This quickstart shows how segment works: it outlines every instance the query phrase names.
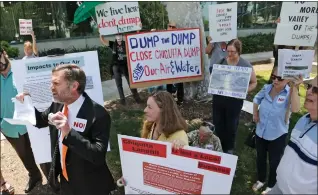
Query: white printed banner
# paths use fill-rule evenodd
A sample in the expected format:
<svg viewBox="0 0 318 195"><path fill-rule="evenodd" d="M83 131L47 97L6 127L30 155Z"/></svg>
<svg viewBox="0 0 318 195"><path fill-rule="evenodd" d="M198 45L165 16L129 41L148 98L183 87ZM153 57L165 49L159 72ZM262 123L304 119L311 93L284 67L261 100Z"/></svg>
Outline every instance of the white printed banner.
<svg viewBox="0 0 318 195"><path fill-rule="evenodd" d="M128 54L127 56L129 67L129 71L131 82L131 84L141 83L145 83L153 81L158 81L178 79L179 82L185 82L191 78L201 78L202 74L202 67L200 29L185 29L183 30L166 31L158 32L153 32L129 35L126 36L127 44L127 50Z"/></svg>
<svg viewBox="0 0 318 195"><path fill-rule="evenodd" d="M214 64L212 74L211 74L209 86L208 93L218 95L232 97L241 99L245 99L246 97L249 84L252 71L252 68L248 67L232 66L228 65L224 65Z"/></svg>
<svg viewBox="0 0 318 195"><path fill-rule="evenodd" d="M29 35L31 34L33 30L32 19L19 19L19 25L20 35Z"/></svg>
<svg viewBox="0 0 318 195"><path fill-rule="evenodd" d="M140 24L141 22L138 2L106 2L108 3L101 4L95 7L96 16L98 25L99 31L101 35L110 35L114 34L127 32L140 30Z"/></svg>
<svg viewBox="0 0 318 195"><path fill-rule="evenodd" d="M283 2L282 5L280 17L281 19L280 23L277 26L274 43L276 45L301 46L314 46L317 36L317 25L318 9L317 2L312 2L297 1L293 2Z"/></svg>
<svg viewBox="0 0 318 195"><path fill-rule="evenodd" d="M171 143L150 140L122 135L118 135L118 141L123 177L126 183L125 190L125 194L230 194L232 184L237 162L237 156L232 155L199 148L187 147L177 150L171 148Z"/></svg>
<svg viewBox="0 0 318 195"><path fill-rule="evenodd" d="M279 58L278 65L278 74L284 78L290 78L297 77L301 74L305 80L306 79L310 78L310 73L312 70L312 63L314 59L314 55L315 51L313 50L298 50L298 51L287 49L279 49L278 52L278 60Z"/></svg>
<svg viewBox="0 0 318 195"><path fill-rule="evenodd" d="M212 42L218 42L229 41L233 39L237 38L237 2L233 3L217 4L214 4L209 6L209 25L210 35L212 39Z"/></svg>

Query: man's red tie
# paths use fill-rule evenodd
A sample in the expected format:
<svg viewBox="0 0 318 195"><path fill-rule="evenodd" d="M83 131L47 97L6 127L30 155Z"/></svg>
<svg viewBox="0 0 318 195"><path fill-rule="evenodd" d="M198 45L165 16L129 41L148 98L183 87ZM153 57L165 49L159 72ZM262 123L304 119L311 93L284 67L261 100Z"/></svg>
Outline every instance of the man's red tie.
<svg viewBox="0 0 318 195"><path fill-rule="evenodd" d="M66 164L65 159L66 161L66 155L68 147L62 143L62 166L63 164L62 169L62 173L65 179L68 181L68 177L66 169ZM68 109L67 105L64 105L64 110L63 114L67 117L68 117ZM62 140L63 140L65 136L63 132L61 133L62 135Z"/></svg>

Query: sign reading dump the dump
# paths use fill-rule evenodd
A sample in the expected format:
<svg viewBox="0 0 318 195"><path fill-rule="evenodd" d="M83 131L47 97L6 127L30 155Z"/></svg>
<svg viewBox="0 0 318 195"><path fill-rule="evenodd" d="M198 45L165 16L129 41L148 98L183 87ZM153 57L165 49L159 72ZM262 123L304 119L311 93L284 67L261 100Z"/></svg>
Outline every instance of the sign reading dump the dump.
<svg viewBox="0 0 318 195"><path fill-rule="evenodd" d="M235 172L237 160L237 156L217 152L209 150L191 147L187 147L177 150L172 148L170 143L150 140L121 135L118 135L118 139L123 177L126 181L125 194L230 194L233 179Z"/></svg>
<svg viewBox="0 0 318 195"><path fill-rule="evenodd" d="M233 39L237 38L237 2L233 3L218 4L210 5L209 8L209 23L210 35L212 38L212 42L218 42L229 41Z"/></svg>
<svg viewBox="0 0 318 195"><path fill-rule="evenodd" d="M139 11L139 7L138 2L108 2L95 7L97 21L100 34L103 35L110 35L114 34L127 32L140 30L141 29L139 25L141 22Z"/></svg>
<svg viewBox="0 0 318 195"><path fill-rule="evenodd" d="M241 99L245 99L246 97L249 84L252 71L252 68L226 65L213 64L213 70L210 79L208 93L218 95L232 97Z"/></svg>
<svg viewBox="0 0 318 195"><path fill-rule="evenodd" d="M187 82L201 80L203 79L202 68L202 54L200 33L200 29L186 29L182 30L155 32L126 35L127 52L128 56L127 57L129 68L130 86L134 88L182 82Z"/></svg>
<svg viewBox="0 0 318 195"><path fill-rule="evenodd" d="M312 70L312 64L314 57L314 50L298 50L298 51L287 49L279 49L278 52L279 57L278 60L278 74L282 76L283 78L288 79L292 79L293 77L297 77L301 75L306 79L310 78L310 73Z"/></svg>
<svg viewBox="0 0 318 195"><path fill-rule="evenodd" d="M274 43L276 45L301 46L314 46L317 36L317 27L318 7L316 2L294 1L296 2L283 2L280 15L281 21L277 26L275 38Z"/></svg>
<svg viewBox="0 0 318 195"><path fill-rule="evenodd" d="M32 19L19 19L19 23L20 35L29 35L31 34L33 30Z"/></svg>

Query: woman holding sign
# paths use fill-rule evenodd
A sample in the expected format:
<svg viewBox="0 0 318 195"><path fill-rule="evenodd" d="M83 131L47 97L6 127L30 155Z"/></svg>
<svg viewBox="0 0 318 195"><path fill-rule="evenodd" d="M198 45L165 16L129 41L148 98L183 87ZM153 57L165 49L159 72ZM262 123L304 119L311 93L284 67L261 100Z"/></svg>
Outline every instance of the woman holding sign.
<svg viewBox="0 0 318 195"><path fill-rule="evenodd" d="M261 91L254 97L253 120L257 123L256 134L257 167L258 177L258 181L253 186L253 190L257 191L263 187L266 180L267 166L267 152L269 156L269 167L270 169L267 189L261 193L266 195L273 188L276 183L276 171L286 145L286 140L289 127L289 119L290 115L289 111L296 112L300 111L300 98L298 94L298 86L303 82L301 77L295 81L291 82L283 79L279 76L277 76L277 68L274 68L274 72L271 76L273 83L265 85ZM290 82L290 87L287 83Z"/></svg>
<svg viewBox="0 0 318 195"><path fill-rule="evenodd" d="M242 108L243 104L243 99L241 99L219 95L213 95L213 122L215 126L215 130L218 137L220 138L223 150L226 153L233 154L237 129L238 128L240 112ZM240 56L242 52L242 45L241 41L237 39L232 39L228 44L226 48L228 53L227 57L224 58L217 64L245 67L253 68L251 64ZM256 87L257 83L256 75L253 69L250 79L248 88L248 92L252 91Z"/></svg>

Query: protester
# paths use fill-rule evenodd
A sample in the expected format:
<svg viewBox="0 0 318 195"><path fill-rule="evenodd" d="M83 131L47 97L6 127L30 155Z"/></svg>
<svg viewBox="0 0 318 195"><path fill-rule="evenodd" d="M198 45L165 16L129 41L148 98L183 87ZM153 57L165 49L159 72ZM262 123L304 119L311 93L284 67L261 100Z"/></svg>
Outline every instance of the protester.
<svg viewBox="0 0 318 195"><path fill-rule="evenodd" d="M317 111L318 103L317 105L318 97L318 79L316 75L315 79L308 84L305 98L304 107L309 112L299 119L291 133L291 137L285 150L282 158L277 169L277 183L269 193L270 194L317 194L317 131L318 115Z"/></svg>
<svg viewBox="0 0 318 195"><path fill-rule="evenodd" d="M189 143L188 137L186 132L188 128L188 126L185 120L182 116L175 101L174 100L171 94L165 91L159 91L150 96L147 101L147 106L144 110L146 119L143 124L143 127L141 133L141 138L173 143L172 147L178 149L188 145ZM117 181L117 184L122 185L127 185L123 177Z"/></svg>
<svg viewBox="0 0 318 195"><path fill-rule="evenodd" d="M116 187L112 176L105 161L109 138L111 122L111 118L105 108L94 101L84 92L86 84L86 76L83 70L78 66L71 64L56 66L52 71L52 81L51 88L54 100L50 107L45 112L40 112L36 109L36 127L41 128L49 126L51 137L53 161L52 166L51 178L57 178L60 174L61 188L61 195L109 194ZM21 94L17 98L22 101L25 95ZM82 126L76 126L75 123L82 123Z"/></svg>
<svg viewBox="0 0 318 195"><path fill-rule="evenodd" d="M177 104L182 104L184 97L184 87L183 83L177 83L175 84L174 84L176 88L177 98ZM176 30L177 26L176 28L176 23L172 21L170 21L168 25L167 30ZM173 84L167 84L167 86L166 87L168 92L172 94L174 93L173 86Z"/></svg>
<svg viewBox="0 0 318 195"><path fill-rule="evenodd" d="M22 125L13 125L2 119L5 118L13 118L14 110L14 104L11 100L18 94L13 78L13 74L11 70L11 65L9 59L4 50L0 48L0 54L1 58L0 61L1 97L1 116L0 120L1 126L1 131L5 137L12 146L21 160L24 166L29 174L29 180L27 185L25 189L25 193L30 192L36 185L38 183L42 182L42 177L41 173L36 164L31 147L29 138L29 134L27 132L26 126ZM47 178L48 176L50 167L50 163L40 164L41 169ZM57 192L57 188L52 184L53 191Z"/></svg>
<svg viewBox="0 0 318 195"><path fill-rule="evenodd" d="M113 52L113 63L110 68L111 75L115 77L115 80L117 88L120 98L120 102L122 105L126 105L126 103L122 82L122 75L124 75L129 85L129 75L127 62L126 51L126 45L122 34L117 34L114 43L113 41L105 40L103 36L101 34L100 37L102 44L111 48ZM141 103L142 102L139 96L137 89L130 88L134 98L137 103Z"/></svg>
<svg viewBox="0 0 318 195"><path fill-rule="evenodd" d="M222 146L223 152L232 154L234 149L236 134L238 126L240 113L243 105L243 100L237 98L229 97L218 95L213 95L213 123L214 123L217 136L220 138ZM253 68L251 64L240 56L242 52L242 45L241 41L237 39L234 39L229 42L227 46L227 50L228 56L217 63L219 64L237 66L244 67L248 67L253 69L249 83L248 92L251 92L256 87L257 83L256 75Z"/></svg>
<svg viewBox="0 0 318 195"><path fill-rule="evenodd" d="M33 30L31 34L32 40L32 44L30 41L26 41L24 44L24 51L25 57L24 55L23 59L28 59L38 57L38 51L36 41L36 37L34 33L34 32Z"/></svg>
<svg viewBox="0 0 318 195"><path fill-rule="evenodd" d="M212 42L212 39L209 35L207 38L208 44L207 42L207 46L204 52L210 56L210 62L209 66L210 74L212 73L213 64L215 64L217 63L227 55L226 50L226 43L224 42Z"/></svg>
<svg viewBox="0 0 318 195"><path fill-rule="evenodd" d="M266 179L267 167L267 152L269 156L269 168L270 168L267 188L261 194L267 194L274 186L276 182L276 170L284 150L289 127L289 119L290 115L289 111L296 112L300 111L300 98L298 94L298 88L302 81L301 77L295 81L285 80L278 76L277 75L277 68L275 68L271 78L273 80L273 84L267 84L262 89L254 98L253 119L257 124L256 135L257 166L258 180L253 186L252 190L257 191L263 187ZM291 86L287 85L289 81Z"/></svg>
<svg viewBox="0 0 318 195"><path fill-rule="evenodd" d="M190 146L199 148L212 150L214 151L223 152L220 140L217 136L215 136L213 132L214 130L214 125L210 123L206 122L203 122L199 129L197 130L192 131L188 133L189 144Z"/></svg>
<svg viewBox="0 0 318 195"><path fill-rule="evenodd" d="M15 191L14 187L12 186L7 182L5 180L3 176L1 170L0 172L0 176L1 182L0 180L1 186L1 194L3 195L7 194L9 195L13 195Z"/></svg>

